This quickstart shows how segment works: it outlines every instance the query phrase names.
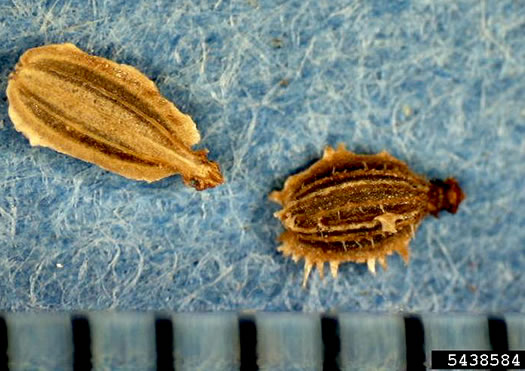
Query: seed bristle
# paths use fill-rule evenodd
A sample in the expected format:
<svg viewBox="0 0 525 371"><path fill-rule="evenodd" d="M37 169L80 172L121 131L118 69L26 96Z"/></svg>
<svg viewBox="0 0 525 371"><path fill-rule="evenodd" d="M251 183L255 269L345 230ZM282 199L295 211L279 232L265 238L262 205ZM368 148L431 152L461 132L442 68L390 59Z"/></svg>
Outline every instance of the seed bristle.
<svg viewBox="0 0 525 371"><path fill-rule="evenodd" d="M375 265L376 259L372 258L370 259L368 259L367 263L368 269L374 276L376 273Z"/></svg>

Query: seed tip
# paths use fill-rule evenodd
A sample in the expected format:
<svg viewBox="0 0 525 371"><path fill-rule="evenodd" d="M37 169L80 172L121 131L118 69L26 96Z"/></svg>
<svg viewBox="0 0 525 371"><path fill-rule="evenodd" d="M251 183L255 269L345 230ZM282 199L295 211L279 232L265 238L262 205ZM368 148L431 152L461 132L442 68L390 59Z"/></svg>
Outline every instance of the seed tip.
<svg viewBox="0 0 525 371"><path fill-rule="evenodd" d="M448 211L450 213L455 214L457 211L460 204L466 197L466 196L456 179L452 178L448 178L444 181L438 179L431 181L432 186L429 194L430 198L430 212L437 217L439 212L442 210Z"/></svg>
<svg viewBox="0 0 525 371"><path fill-rule="evenodd" d="M464 193L456 179L452 178L445 179L445 184L449 186L446 191L446 196L448 203L448 207L446 210L453 214L455 214L461 202L466 198L466 194Z"/></svg>
<svg viewBox="0 0 525 371"><path fill-rule="evenodd" d="M184 177L184 183L194 188L199 191L201 191L209 188L213 188L219 185L224 183L224 178L220 170L219 165L215 162L206 159L204 165L208 168L205 176L193 177L188 179ZM201 150L200 153L204 153L204 150Z"/></svg>

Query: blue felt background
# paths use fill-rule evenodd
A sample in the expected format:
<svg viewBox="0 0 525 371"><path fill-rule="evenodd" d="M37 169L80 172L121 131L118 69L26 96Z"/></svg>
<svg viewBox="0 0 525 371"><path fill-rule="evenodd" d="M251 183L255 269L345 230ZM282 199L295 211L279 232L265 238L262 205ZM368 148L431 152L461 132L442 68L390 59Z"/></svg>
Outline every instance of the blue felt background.
<svg viewBox="0 0 525 371"><path fill-rule="evenodd" d="M525 140L525 1L420 1L250 0L152 1L68 0L44 1L0 0L0 310L61 309L287 310L444 311L523 311L525 300ZM181 110L192 115L204 139L198 147L210 149L210 158L220 163L227 179L226 185L200 193L184 186L178 176L152 184L131 181L48 149L30 147L28 140L16 131L7 115L6 85L8 76L22 52L31 47L65 41L73 42L86 51L132 65L146 73ZM358 152L373 153L385 149L429 177L456 176L469 196L458 214L426 219L412 244L412 263L406 268L399 256L389 258L389 270L372 277L363 265L343 264L337 280L312 275L307 290L300 289L303 268L276 252L276 239L283 227L271 214L280 208L266 199L269 191L282 187L285 178L319 158L325 145L341 143Z"/></svg>

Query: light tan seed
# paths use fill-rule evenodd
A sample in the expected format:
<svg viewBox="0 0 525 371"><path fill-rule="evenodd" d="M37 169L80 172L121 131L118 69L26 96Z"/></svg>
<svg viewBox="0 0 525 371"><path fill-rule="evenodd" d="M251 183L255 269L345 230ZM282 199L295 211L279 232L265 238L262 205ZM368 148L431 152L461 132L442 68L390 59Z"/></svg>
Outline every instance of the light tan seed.
<svg viewBox="0 0 525 371"><path fill-rule="evenodd" d="M442 209L454 213L465 196L455 179L429 181L411 171L406 164L385 152L374 155L358 155L348 151L341 144L337 150L327 146L323 158L304 171L288 178L282 191L271 192L270 199L282 205L283 209L275 213L287 230L280 237L282 245L277 249L295 261L305 260L303 287L307 282L309 274L313 267L317 267L322 278L324 265L328 261L332 275L336 277L340 263L345 262L367 263L369 271L376 274L376 261L386 270L386 257L397 251L407 264L409 260L409 243L421 221L429 214L437 216Z"/></svg>
<svg viewBox="0 0 525 371"><path fill-rule="evenodd" d="M9 103L9 115L16 129L24 134L33 146L44 146L94 164L128 178L151 182L176 174L181 174L185 183L201 190L221 184L223 180L218 164L208 160L206 150L193 151L191 147L200 141L200 134L190 116L181 113L172 103L162 96L153 82L136 68L87 54L72 44L57 44L30 49L23 54L9 80L7 91Z"/></svg>

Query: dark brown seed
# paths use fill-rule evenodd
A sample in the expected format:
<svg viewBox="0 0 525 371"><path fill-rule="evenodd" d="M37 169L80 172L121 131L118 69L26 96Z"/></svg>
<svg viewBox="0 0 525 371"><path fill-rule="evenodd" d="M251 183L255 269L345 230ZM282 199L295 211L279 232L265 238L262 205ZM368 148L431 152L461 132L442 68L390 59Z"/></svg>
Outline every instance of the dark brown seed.
<svg viewBox="0 0 525 371"><path fill-rule="evenodd" d="M323 278L324 263L329 262L332 276L337 277L339 264L345 262L367 263L370 271L375 274L376 261L386 270L387 266L386 257L397 251L407 264L409 260L409 243L421 221L429 214L437 216L442 209L454 213L465 196L455 179L429 181L411 171L406 164L385 152L374 155L358 155L346 150L342 144L336 150L327 146L323 158L306 170L288 178L282 191L271 192L270 199L282 205L283 209L275 213L287 230L279 237L282 244L278 249L286 256L290 256L295 262L305 258L303 286L305 286L311 269L316 266Z"/></svg>
<svg viewBox="0 0 525 371"><path fill-rule="evenodd" d="M31 145L41 145L98 165L128 178L152 182L174 174L181 174L186 184L200 190L216 186L224 181L218 165L207 158L207 150L192 151L191 147L200 141L200 134L190 116L182 113L160 93L152 81L134 67L117 63L107 59L87 54L72 44L57 44L30 49L21 56L14 72L10 75L7 90L9 102L9 115L17 130L23 133L30 141Z"/></svg>

